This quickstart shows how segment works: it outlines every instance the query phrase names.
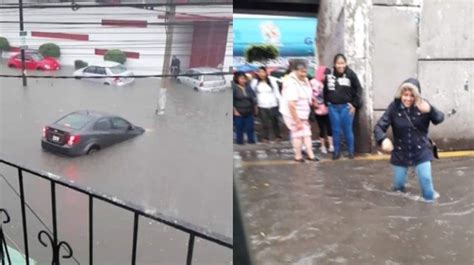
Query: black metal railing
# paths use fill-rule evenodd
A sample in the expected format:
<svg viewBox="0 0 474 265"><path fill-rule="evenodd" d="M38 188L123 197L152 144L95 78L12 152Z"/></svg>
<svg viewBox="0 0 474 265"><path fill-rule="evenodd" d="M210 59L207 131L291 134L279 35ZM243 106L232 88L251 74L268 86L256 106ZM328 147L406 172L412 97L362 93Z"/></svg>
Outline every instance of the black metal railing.
<svg viewBox="0 0 474 265"><path fill-rule="evenodd" d="M189 236L186 258L186 265L192 265L195 238L199 238L209 242L212 242L224 248L233 250L233 243L231 238L194 225L187 222L166 216L160 213L152 213L141 207L132 203L120 200L106 194L95 191L64 179L50 173L35 171L19 165L0 159L0 164L6 165L16 169L19 183L19 195L21 202L21 217L22 225L24 250L26 265L30 265L30 260L26 211L27 207L31 209L25 201L25 191L23 181L25 172L49 181L50 185L50 189L52 212L52 230L43 230L39 232L37 237L40 243L45 247L51 247L52 254L51 261L51 265L60 265L61 258L66 259L73 258L73 251L70 245L66 241L61 241L58 237L57 222L56 189L58 185L83 194L88 197L89 233L89 265L94 265L94 203L96 200L105 202L109 204L122 209L133 214L134 218L133 227L133 237L131 254L131 264L135 265L137 257L137 245L140 219L147 218L166 225L180 231L187 233ZM1 265L12 265L9 254L2 225L10 222L10 217L6 209L2 208L0 211L0 255ZM66 252L60 257L61 251Z"/></svg>

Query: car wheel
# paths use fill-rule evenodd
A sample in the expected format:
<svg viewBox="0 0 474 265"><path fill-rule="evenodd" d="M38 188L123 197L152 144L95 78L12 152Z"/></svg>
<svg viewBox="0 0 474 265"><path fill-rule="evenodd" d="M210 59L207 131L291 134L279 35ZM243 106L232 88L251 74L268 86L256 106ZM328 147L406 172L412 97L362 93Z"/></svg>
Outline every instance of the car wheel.
<svg viewBox="0 0 474 265"><path fill-rule="evenodd" d="M194 87L195 92L196 91L199 91L197 87Z"/></svg>
<svg viewBox="0 0 474 265"><path fill-rule="evenodd" d="M104 82L104 85L109 85L107 86L112 85L108 82Z"/></svg>
<svg viewBox="0 0 474 265"><path fill-rule="evenodd" d="M95 146L90 147L88 151L87 150L87 155L92 155L96 153L96 152L100 150L100 147L93 145Z"/></svg>
<svg viewBox="0 0 474 265"><path fill-rule="evenodd" d="M181 84L182 83L180 79L179 78L176 80L178 84Z"/></svg>

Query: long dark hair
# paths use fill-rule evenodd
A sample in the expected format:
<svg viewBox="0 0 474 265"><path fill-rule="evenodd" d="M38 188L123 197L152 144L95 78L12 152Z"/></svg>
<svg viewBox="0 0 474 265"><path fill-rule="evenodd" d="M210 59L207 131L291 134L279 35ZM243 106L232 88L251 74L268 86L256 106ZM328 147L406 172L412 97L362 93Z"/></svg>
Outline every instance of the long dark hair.
<svg viewBox="0 0 474 265"><path fill-rule="evenodd" d="M337 54L336 54L334 58L333 63L334 74L336 75L340 75L340 74L342 75L347 72L348 67L347 64L347 60L344 54L340 53L339 53ZM336 62L339 58L343 59L346 64L346 68L345 66L344 71L343 73L338 73L336 70L336 66L335 68Z"/></svg>
<svg viewBox="0 0 474 265"><path fill-rule="evenodd" d="M344 54L340 53L336 54L334 58L333 63L335 65L337 60L340 58L342 58L347 64L347 60Z"/></svg>
<svg viewBox="0 0 474 265"><path fill-rule="evenodd" d="M265 80L261 79L259 75L258 74L256 75L257 85L261 82L264 81L271 87L272 87L272 85L268 76L268 74L267 70L265 66L261 66L260 68L259 66L259 71L262 70L266 72L267 74L265 78Z"/></svg>
<svg viewBox="0 0 474 265"><path fill-rule="evenodd" d="M238 81L239 77L244 76L247 80L247 77L243 71L236 71L234 74L233 78L233 82L237 85L241 85ZM242 85L244 86L247 84Z"/></svg>

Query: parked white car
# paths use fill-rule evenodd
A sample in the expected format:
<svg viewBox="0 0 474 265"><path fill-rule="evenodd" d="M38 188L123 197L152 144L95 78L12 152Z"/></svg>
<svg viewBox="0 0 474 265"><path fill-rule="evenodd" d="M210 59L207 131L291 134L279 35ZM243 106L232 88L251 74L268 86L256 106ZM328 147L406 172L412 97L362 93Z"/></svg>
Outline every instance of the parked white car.
<svg viewBox="0 0 474 265"><path fill-rule="evenodd" d="M217 73L221 73L222 71L218 69L214 68L206 67L200 67L198 68L191 68L184 72L185 75L196 75L194 76L178 76L177 80L178 82L190 87L197 91L220 91L225 90L227 86L225 78L222 74L214 75L204 75L206 74Z"/></svg>
<svg viewBox="0 0 474 265"><path fill-rule="evenodd" d="M129 84L134 81L133 73L125 68L122 64L115 62L106 61L99 63L95 63L88 66L80 69L74 72L74 76L77 78L82 77L81 79L102 83L106 85L114 85L121 86ZM88 77L104 77L102 78L86 78Z"/></svg>

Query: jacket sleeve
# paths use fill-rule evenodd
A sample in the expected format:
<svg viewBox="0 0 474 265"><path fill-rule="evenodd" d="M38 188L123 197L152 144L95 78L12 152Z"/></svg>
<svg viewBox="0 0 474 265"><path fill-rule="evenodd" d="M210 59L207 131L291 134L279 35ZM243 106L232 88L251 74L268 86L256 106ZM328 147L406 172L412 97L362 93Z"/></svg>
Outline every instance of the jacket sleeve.
<svg viewBox="0 0 474 265"><path fill-rule="evenodd" d="M236 97L235 92L235 88L234 81L231 81L230 86L232 89L232 102L235 108L235 95Z"/></svg>
<svg viewBox="0 0 474 265"><path fill-rule="evenodd" d="M257 105L257 96L255 92L250 86L251 85L247 85L247 90L252 99L252 102L254 106Z"/></svg>
<svg viewBox="0 0 474 265"><path fill-rule="evenodd" d="M351 71L351 83L354 90L353 93L351 104L357 109L359 109L361 106L362 108L362 102L361 98L362 88L359 80L355 72Z"/></svg>
<svg viewBox="0 0 474 265"><path fill-rule="evenodd" d="M393 103L391 103L383 115L378 121L376 125L375 124L374 133L375 139L378 145L380 145L385 138L387 138L386 133L388 129L391 124L391 114L393 107Z"/></svg>
<svg viewBox="0 0 474 265"><path fill-rule="evenodd" d="M429 103L431 107L430 114L430 118L431 122L435 125L439 124L444 121L444 113L436 108L432 105Z"/></svg>

